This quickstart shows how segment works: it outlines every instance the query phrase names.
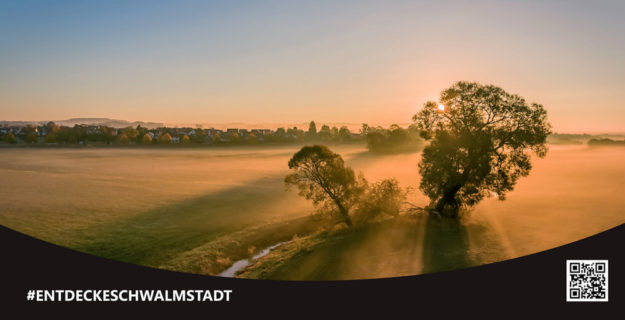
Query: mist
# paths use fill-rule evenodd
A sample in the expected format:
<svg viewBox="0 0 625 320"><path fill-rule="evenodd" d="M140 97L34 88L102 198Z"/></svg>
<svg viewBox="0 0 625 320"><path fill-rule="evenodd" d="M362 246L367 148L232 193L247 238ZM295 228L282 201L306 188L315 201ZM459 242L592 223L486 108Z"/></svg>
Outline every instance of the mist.
<svg viewBox="0 0 625 320"><path fill-rule="evenodd" d="M306 236L322 227L312 217L313 205L292 191L286 191L283 178L288 171L287 162L298 146L273 147L251 147L181 150L141 149L0 149L0 172L3 178L0 187L0 224L47 241L90 253L129 262L188 272L215 274L224 270L235 260L243 258L273 244ZM625 222L625 200L622 196L622 187L625 183L625 148L590 148L584 145L552 146L546 158L533 160L533 168L529 176L521 179L504 202L494 196L483 201L455 223L437 221L425 216L405 216L363 228L356 233L339 231L333 241L318 245L308 254L289 261L265 277L279 279L345 279L385 277L443 271L509 259L541 251L582 239ZM422 207L430 201L417 189L420 179L418 172L419 152L394 155L372 155L362 146L332 146L357 172L361 171L370 182L395 177L403 188L411 188L407 201ZM269 261L280 253L280 249L262 258Z"/></svg>

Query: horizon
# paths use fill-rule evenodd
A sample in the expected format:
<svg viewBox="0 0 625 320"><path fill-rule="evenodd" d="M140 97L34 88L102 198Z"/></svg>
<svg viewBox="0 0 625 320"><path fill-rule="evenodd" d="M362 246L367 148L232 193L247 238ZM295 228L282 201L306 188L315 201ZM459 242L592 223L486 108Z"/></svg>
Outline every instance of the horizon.
<svg viewBox="0 0 625 320"><path fill-rule="evenodd" d="M140 123L149 124L161 124L165 127L172 128L196 128L207 129L211 128L216 129L223 129L236 127L239 129L269 129L274 130L278 128L290 128L295 126L300 129L307 130L310 121L279 123L264 123L242 122L229 122L219 123L209 122L187 123L169 123L154 121L117 119L102 117L73 117L68 119L44 120L4 120L0 119L0 124L5 123L22 123L43 124L51 121L57 123L68 122L83 119L107 121L112 122L116 121L123 122L130 124ZM413 123L411 122L385 123L365 122L324 122L312 120L316 123L318 131L322 125L334 126L339 127L344 125L353 132L359 130L364 123L375 128L379 126L386 128L392 125L398 125L401 127L406 127ZM552 134L577 134L581 135L585 134L594 135L625 135L625 130L617 131L558 131L552 130ZM95 124L94 122L91 123L75 123L84 125Z"/></svg>
<svg viewBox="0 0 625 320"><path fill-rule="evenodd" d="M545 106L554 132L579 133L622 133L625 116L625 54L625 39L620 35L625 26L620 16L625 4L609 1L596 3L550 2L498 3L492 1L460 2L361 2L334 2L296 3L275 1L238 3L154 2L63 1L55 4L21 1L0 4L0 34L5 40L0 56L0 112L5 121L46 121L42 119L97 118L124 119L173 125L207 123L261 123L282 124L305 123L313 119L318 123L407 124L426 101L436 99L441 91L460 79L491 84Z"/></svg>

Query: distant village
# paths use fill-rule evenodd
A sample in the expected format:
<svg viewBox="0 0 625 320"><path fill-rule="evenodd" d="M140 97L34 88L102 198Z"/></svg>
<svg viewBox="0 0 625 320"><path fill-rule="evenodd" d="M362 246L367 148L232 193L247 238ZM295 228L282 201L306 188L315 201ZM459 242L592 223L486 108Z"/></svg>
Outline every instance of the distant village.
<svg viewBox="0 0 625 320"><path fill-rule="evenodd" d="M77 124L73 126L63 126L50 122L37 124L11 125L5 124L0 127L0 140L7 144L46 145L187 145L224 145L247 144L276 143L292 143L310 141L337 142L342 143L363 141L363 132L353 133L345 126L340 128L323 125L318 131L315 122L311 121L307 130L300 129L296 127L271 129L249 129L229 128L224 130L212 128L207 129L186 127L169 127L147 128L140 125L118 128L102 125L95 125Z"/></svg>

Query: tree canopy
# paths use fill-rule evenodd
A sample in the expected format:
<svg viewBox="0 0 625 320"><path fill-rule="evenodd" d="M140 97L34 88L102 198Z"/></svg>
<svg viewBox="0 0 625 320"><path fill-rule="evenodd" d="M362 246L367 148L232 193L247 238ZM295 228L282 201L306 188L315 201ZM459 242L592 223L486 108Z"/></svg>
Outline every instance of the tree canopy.
<svg viewBox="0 0 625 320"><path fill-rule="evenodd" d="M159 137L159 143L167 144L172 142L172 137L170 133L167 132L165 133Z"/></svg>
<svg viewBox="0 0 625 320"><path fill-rule="evenodd" d="M338 211L342 219L349 227L353 224L349 214L350 209L359 199L366 187L366 182L363 177L357 177L352 169L344 164L342 157L338 154L333 152L327 147L323 145L314 145L312 146L305 146L289 160L288 165L294 172L286 176L285 180L286 186L293 185L298 187L299 194L312 201L316 206L328 209L337 209L329 211Z"/></svg>
<svg viewBox="0 0 625 320"><path fill-rule="evenodd" d="M520 177L527 176L531 169L530 152L534 152L538 157L544 157L547 151L546 139L550 132L550 125L547 121L547 113L542 105L534 103L529 104L520 96L508 93L499 87L471 82L457 82L449 88L442 91L438 102L430 101L426 102L422 110L413 117L414 122L424 138L431 141L424 151L419 167L422 178L420 188L432 201L431 206L441 214L454 217L458 215L458 208L474 206L486 196L496 194L499 200L504 200L507 192L512 190Z"/></svg>
<svg viewBox="0 0 625 320"><path fill-rule="evenodd" d="M142 138L142 143L144 144L148 144L152 143L152 139L150 135L146 133L145 133Z"/></svg>
<svg viewBox="0 0 625 320"><path fill-rule="evenodd" d="M307 135L310 137L308 138L312 138L316 137L317 133L317 130L316 125L314 121L311 121L309 124L309 128L307 132Z"/></svg>

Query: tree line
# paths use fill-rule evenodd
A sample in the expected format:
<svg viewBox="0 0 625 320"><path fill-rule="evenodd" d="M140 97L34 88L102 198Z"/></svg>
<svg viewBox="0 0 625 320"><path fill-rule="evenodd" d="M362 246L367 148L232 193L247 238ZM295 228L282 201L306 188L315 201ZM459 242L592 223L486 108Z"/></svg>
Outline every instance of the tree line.
<svg viewBox="0 0 625 320"><path fill-rule="evenodd" d="M369 151L376 153L392 153L414 151L420 147L423 141L419 136L413 124L406 129L394 124L387 128L379 127L371 127L364 123L360 132L353 133L346 125L340 127L324 125L318 130L315 122L311 120L307 131L295 127L272 130L264 129L231 129L225 130L194 128L169 128L165 127L150 129L139 125L135 127L115 128L102 125L97 126L77 125L72 127L56 125L53 121L38 127L30 125L20 128L19 133L15 134L11 131L5 132L2 137L2 141L12 144L16 144L20 138L27 144L36 144L40 143L49 144L74 145L81 144L100 145L168 145L172 144L193 145L255 145L279 143L303 143L308 142L330 144L361 143L365 142Z"/></svg>

